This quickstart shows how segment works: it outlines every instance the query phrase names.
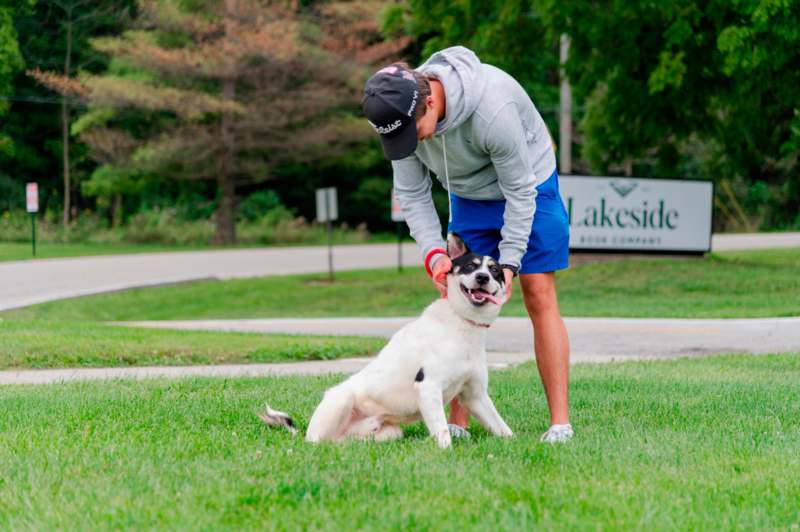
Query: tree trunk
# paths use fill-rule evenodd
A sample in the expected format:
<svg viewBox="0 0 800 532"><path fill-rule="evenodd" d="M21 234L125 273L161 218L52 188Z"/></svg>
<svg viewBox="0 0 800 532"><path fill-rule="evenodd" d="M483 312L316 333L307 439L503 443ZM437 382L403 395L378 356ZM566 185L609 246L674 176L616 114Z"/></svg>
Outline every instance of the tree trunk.
<svg viewBox="0 0 800 532"><path fill-rule="evenodd" d="M64 195L63 217L62 221L65 228L67 228L70 221L70 210L71 188L70 172L69 141L69 111L66 98L62 96L61 105L62 139L62 156ZM64 66L64 76L70 76L71 64L72 34L71 12L69 11L67 25L67 38L65 59Z"/></svg>
<svg viewBox="0 0 800 532"><path fill-rule="evenodd" d="M215 244L232 244L236 242L235 225L235 184L233 179L230 175L219 174L218 179L219 202L217 207L216 216L216 229Z"/></svg>
<svg viewBox="0 0 800 532"><path fill-rule="evenodd" d="M61 113L62 131L62 156L64 197L63 214L63 224L66 228L70 221L70 210L71 188L70 170L69 147L69 111L67 106L66 99L62 97Z"/></svg>
<svg viewBox="0 0 800 532"><path fill-rule="evenodd" d="M232 244L236 242L235 225L235 214L236 206L234 166L234 148L233 115L228 112L223 112L221 120L221 137L222 153L219 159L219 164L217 181L219 201L216 214L216 235L214 240L216 244ZM235 65L231 65L231 71L222 82L222 93L225 100L233 101L236 94L236 88L233 70ZM226 12L225 30L226 36L232 36L234 31L233 24L233 19L235 12L235 0L225 0Z"/></svg>
<svg viewBox="0 0 800 532"><path fill-rule="evenodd" d="M565 69L565 65L568 59L569 43L569 38L566 34L562 34L560 38L560 83L559 118L559 174L568 175L572 174L572 102L571 87L567 78Z"/></svg>
<svg viewBox="0 0 800 532"><path fill-rule="evenodd" d="M121 193L115 193L112 208L112 227L117 228L121 226L122 218L122 201L123 197Z"/></svg>

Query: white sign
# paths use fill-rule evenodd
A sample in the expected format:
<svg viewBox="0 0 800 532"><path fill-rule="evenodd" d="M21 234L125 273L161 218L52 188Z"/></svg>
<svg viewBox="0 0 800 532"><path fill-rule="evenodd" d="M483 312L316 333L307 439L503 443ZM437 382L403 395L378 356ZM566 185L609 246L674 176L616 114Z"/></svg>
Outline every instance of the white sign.
<svg viewBox="0 0 800 532"><path fill-rule="evenodd" d="M318 222L324 222L333 221L338 219L337 193L337 189L333 187L316 189L316 210L317 216L316 218Z"/></svg>
<svg viewBox="0 0 800 532"><path fill-rule="evenodd" d="M559 176L560 192L570 220L570 249L678 252L705 252L710 250L713 191L713 184L709 181L570 176Z"/></svg>
<svg viewBox="0 0 800 532"><path fill-rule="evenodd" d="M38 188L38 183L26 183L26 195L27 213L36 213L39 211Z"/></svg>
<svg viewBox="0 0 800 532"><path fill-rule="evenodd" d="M391 190L391 220L395 222L401 222L405 221L399 201L398 201L393 188Z"/></svg>

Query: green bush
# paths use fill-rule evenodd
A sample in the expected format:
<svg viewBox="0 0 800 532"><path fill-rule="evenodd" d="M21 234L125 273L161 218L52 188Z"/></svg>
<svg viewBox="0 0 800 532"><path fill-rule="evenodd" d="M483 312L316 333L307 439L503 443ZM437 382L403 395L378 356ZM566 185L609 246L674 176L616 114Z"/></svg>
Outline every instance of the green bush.
<svg viewBox="0 0 800 532"><path fill-rule="evenodd" d="M212 242L216 229L213 219L183 220L177 208L155 209L138 212L120 227L111 228L105 218L86 212L71 223L67 229L57 222L58 213L47 213L39 218L37 226L38 240L44 243L82 243L109 244L113 243L187 245L208 245ZM304 217L296 217L291 210L279 204L252 221L240 220L236 226L238 241L243 244L283 245L290 244L321 244L327 241L326 226L310 223ZM0 217L0 242L28 242L31 235L30 218L23 210L1 212ZM368 242L371 237L364 223L352 230L346 223L334 228L333 236L336 243L357 243Z"/></svg>
<svg viewBox="0 0 800 532"><path fill-rule="evenodd" d="M267 214L272 210L278 207L284 207L277 193L273 190L268 189L255 192L246 197L241 203L238 211L239 219L251 222L256 221Z"/></svg>

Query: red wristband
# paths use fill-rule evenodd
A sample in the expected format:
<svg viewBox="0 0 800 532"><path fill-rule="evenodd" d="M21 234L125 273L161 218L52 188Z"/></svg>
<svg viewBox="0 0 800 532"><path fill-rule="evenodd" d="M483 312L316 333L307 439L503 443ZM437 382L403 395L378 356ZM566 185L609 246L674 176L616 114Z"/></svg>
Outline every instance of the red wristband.
<svg viewBox="0 0 800 532"><path fill-rule="evenodd" d="M432 248L426 255L424 260L424 264L427 274L432 278L432 270L430 266L430 259L437 254L442 254L447 255L446 251L442 248Z"/></svg>

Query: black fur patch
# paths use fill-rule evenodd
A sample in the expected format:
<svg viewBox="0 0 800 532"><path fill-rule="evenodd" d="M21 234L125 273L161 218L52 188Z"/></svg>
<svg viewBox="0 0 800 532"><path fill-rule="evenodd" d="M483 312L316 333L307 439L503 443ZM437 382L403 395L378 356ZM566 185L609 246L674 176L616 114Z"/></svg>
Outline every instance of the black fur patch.
<svg viewBox="0 0 800 532"><path fill-rule="evenodd" d="M424 379L424 373L423 368L420 368L420 369L416 375L415 378L415 382L422 382Z"/></svg>
<svg viewBox="0 0 800 532"><path fill-rule="evenodd" d="M490 259L487 264L490 273L495 280L502 285L504 285L505 279L504 274L502 270L493 259Z"/></svg>
<svg viewBox="0 0 800 532"><path fill-rule="evenodd" d="M482 256L472 253L468 253L453 260L454 270L455 273L470 273L479 267L482 261ZM479 260L478 264L474 263L475 258Z"/></svg>

